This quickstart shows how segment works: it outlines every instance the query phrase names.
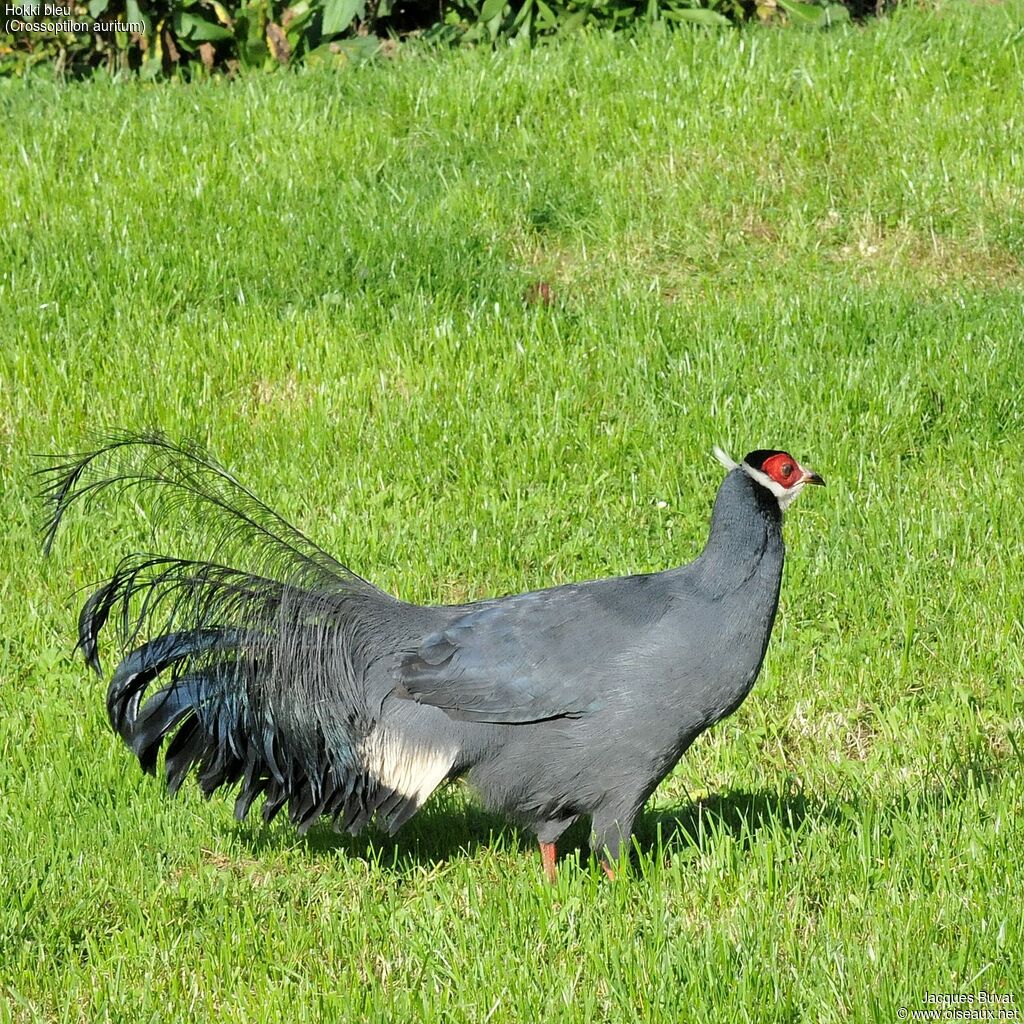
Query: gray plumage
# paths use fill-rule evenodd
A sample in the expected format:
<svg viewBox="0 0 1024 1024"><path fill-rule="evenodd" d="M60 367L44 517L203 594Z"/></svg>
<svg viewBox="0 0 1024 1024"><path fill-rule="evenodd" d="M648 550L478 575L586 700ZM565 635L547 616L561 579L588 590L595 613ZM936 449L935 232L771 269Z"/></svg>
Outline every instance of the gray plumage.
<svg viewBox="0 0 1024 1024"><path fill-rule="evenodd" d="M594 851L616 859L643 804L699 734L740 706L758 675L774 621L783 566L782 507L804 483L821 480L791 461L803 478L792 489L765 476L785 453L757 451L728 473L717 494L707 546L693 563L666 572L592 581L460 606L421 607L398 601L353 573L276 515L198 448L173 444L161 435L124 436L49 468L47 550L68 507L112 486L144 488L158 516L181 510L210 537L214 557L201 561L132 554L89 599L80 615L79 646L98 673L97 637L108 624L116 628L125 653L110 682L107 703L112 724L151 773L164 740L167 782L174 791L195 767L203 792L238 785L236 812L241 818L261 793L267 821L284 806L301 830L324 815L354 833L373 819L388 832L397 831L443 781L463 776L486 807L530 828L548 845L580 816L590 816Z"/></svg>

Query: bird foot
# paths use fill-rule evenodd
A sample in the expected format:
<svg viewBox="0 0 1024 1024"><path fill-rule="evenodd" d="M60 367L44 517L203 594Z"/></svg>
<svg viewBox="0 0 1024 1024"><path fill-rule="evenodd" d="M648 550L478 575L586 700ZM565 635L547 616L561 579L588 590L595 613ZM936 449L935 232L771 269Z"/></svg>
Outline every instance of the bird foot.
<svg viewBox="0 0 1024 1024"><path fill-rule="evenodd" d="M557 884L557 873L556 860L557 854L556 843L539 843L541 853L543 869L548 882L552 884ZM599 862L603 872L610 881L615 881L617 877L617 871L610 861L601 856Z"/></svg>
<svg viewBox="0 0 1024 1024"><path fill-rule="evenodd" d="M540 842L540 847L544 871L549 883L556 884L557 880L556 855L556 844Z"/></svg>

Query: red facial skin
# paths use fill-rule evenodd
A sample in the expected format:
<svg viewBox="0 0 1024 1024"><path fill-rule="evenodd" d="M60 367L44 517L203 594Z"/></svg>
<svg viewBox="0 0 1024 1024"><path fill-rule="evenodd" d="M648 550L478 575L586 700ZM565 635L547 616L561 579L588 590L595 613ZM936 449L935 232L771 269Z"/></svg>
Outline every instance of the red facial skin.
<svg viewBox="0 0 1024 1024"><path fill-rule="evenodd" d="M791 487L798 483L804 476L802 469L794 458L787 453L781 452L765 460L762 466L762 471L778 484L785 488Z"/></svg>

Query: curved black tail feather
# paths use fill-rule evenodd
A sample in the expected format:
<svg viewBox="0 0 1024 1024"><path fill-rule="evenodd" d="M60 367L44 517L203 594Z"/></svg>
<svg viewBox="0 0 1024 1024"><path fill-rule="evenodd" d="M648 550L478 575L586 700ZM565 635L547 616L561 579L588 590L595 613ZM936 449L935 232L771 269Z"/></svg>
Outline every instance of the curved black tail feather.
<svg viewBox="0 0 1024 1024"><path fill-rule="evenodd" d="M291 819L303 830L324 814L334 817L337 826L358 831L375 813L390 831L398 828L423 801L392 790L367 769L362 745L377 725L373 703L365 693L366 669L388 650L383 634L406 607L349 570L271 510L195 445L176 445L161 434L116 435L95 449L63 460L40 472L47 478L42 495L47 504L44 547L48 553L65 514L76 503L89 508L103 491L142 488L150 497L156 522L177 514L201 525L210 545L211 560L184 559L155 554L130 554L87 600L80 614L78 644L90 666L100 673L99 636L109 624L117 634L123 654L108 688L107 705L111 723L148 772L155 772L160 748L169 739L164 760L168 786L174 792L194 767L203 793L240 783L235 813L242 818L259 795L264 794L263 817L269 821L287 803ZM163 688L147 694L158 678Z"/></svg>

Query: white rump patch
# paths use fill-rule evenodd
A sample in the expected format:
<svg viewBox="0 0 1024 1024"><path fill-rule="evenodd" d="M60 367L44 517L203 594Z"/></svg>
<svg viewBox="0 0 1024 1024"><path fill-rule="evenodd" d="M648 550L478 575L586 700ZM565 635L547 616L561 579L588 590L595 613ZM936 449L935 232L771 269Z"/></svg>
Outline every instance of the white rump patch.
<svg viewBox="0 0 1024 1024"><path fill-rule="evenodd" d="M738 468L738 464L720 447L716 445L713 449L713 453L717 460L729 471Z"/></svg>
<svg viewBox="0 0 1024 1024"><path fill-rule="evenodd" d="M453 768L458 752L454 747L425 747L420 744L405 741L400 734L384 731L378 726L364 739L359 751L363 765L382 785L415 802L417 808L422 805Z"/></svg>

